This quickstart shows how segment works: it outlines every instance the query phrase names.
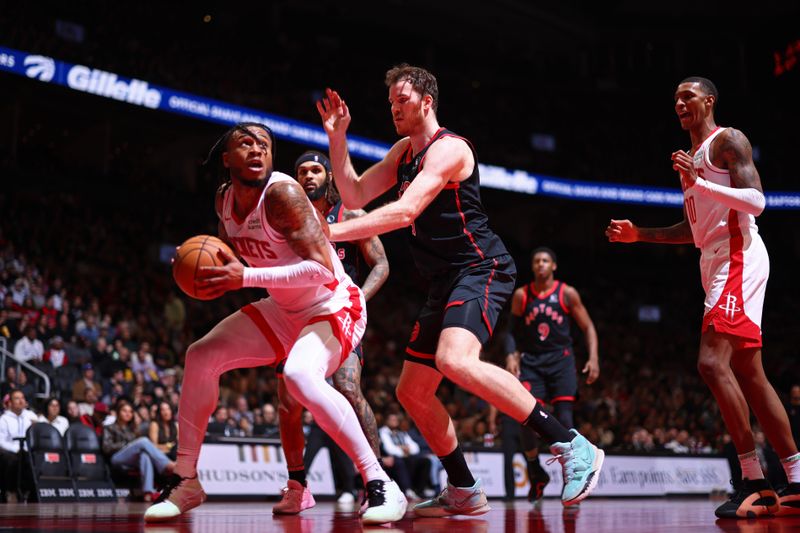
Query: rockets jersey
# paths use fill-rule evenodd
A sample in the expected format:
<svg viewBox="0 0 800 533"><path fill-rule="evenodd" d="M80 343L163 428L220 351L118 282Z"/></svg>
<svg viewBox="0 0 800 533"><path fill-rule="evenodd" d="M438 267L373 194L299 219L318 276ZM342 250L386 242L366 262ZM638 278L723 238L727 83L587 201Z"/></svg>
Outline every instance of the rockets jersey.
<svg viewBox="0 0 800 533"><path fill-rule="evenodd" d="M357 243L348 241L331 243L337 255L341 261L346 272L353 281L360 285L363 281L361 278L363 261L360 248ZM345 209L341 200L329 208L326 216L326 220L329 224L340 223L343 219L343 213Z"/></svg>
<svg viewBox="0 0 800 533"><path fill-rule="evenodd" d="M474 149L469 141L441 127L428 144L417 154L413 156L411 143L397 161L398 196L401 196L424 166L424 161L428 148L439 139L449 136L462 139L469 145L473 155L475 166L472 174L464 181L448 183L416 219L411 226L411 250L416 266L423 276L430 278L439 273L479 263L484 260L508 253L501 239L488 227L488 218L481 203L479 187L480 183L478 160Z"/></svg>
<svg viewBox="0 0 800 533"><path fill-rule="evenodd" d="M758 230L754 216L747 213L732 210L721 203L708 196L701 193L696 186L684 190L684 204L687 218L690 224L695 245L699 248L728 239L739 231L745 236L757 234ZM731 187L731 183L729 171L716 167L711 161L709 154L711 144L716 137L723 132L726 128L717 127L703 142L693 155L694 165L698 176L717 184L727 187ZM738 224L738 228L732 226Z"/></svg>
<svg viewBox="0 0 800 533"><path fill-rule="evenodd" d="M224 190L220 216L230 243L234 245L238 253L250 267L271 267L295 264L304 261L290 247L283 236L270 226L266 217L264 204L267 188L280 181L296 181L288 175L278 172L273 172L264 188L256 206L243 220L238 220L233 210L234 195L232 186ZM291 313L307 313L309 309L318 309L322 312L336 312L350 302L350 287L354 287L332 246L329 250L336 280L330 284L313 287L279 288L269 289L270 297L285 311ZM309 202L309 205L316 216L317 212Z"/></svg>
<svg viewBox="0 0 800 533"><path fill-rule="evenodd" d="M534 291L533 283L528 284L525 288L524 292L523 313L521 318L523 325L521 336L515 339L518 351L530 354L542 354L565 349L572 346L572 340L570 332L571 322L569 318L570 311L565 302L564 295L565 283L556 280L551 288L545 292L538 294Z"/></svg>

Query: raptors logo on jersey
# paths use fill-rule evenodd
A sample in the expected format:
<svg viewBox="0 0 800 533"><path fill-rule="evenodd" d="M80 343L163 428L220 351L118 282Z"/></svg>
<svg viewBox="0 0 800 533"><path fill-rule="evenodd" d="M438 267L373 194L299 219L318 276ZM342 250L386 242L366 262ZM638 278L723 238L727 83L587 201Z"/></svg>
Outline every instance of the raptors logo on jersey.
<svg viewBox="0 0 800 533"><path fill-rule="evenodd" d="M568 318L569 310L564 299L563 293L565 286L563 282L555 281L552 287L544 293L536 293L532 283L525 287L523 309L524 332L521 338L517 339L517 349L523 352L531 354L545 353L567 348L573 344L570 333L571 322Z"/></svg>

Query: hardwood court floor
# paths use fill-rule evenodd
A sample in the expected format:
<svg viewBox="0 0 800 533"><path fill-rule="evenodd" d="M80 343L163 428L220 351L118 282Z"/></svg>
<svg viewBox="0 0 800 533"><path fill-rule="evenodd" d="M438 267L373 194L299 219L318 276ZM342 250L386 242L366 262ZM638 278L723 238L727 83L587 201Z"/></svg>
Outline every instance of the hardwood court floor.
<svg viewBox="0 0 800 533"><path fill-rule="evenodd" d="M55 532L93 532L202 533L353 533L361 531L383 532L486 533L498 532L507 533L609 533L623 532L660 533L670 532L787 533L800 531L800 517L729 521L716 521L713 512L719 501L703 498L665 498L615 499L590 498L578 507L564 510L557 499L547 499L536 507L523 500L509 502L490 500L492 509L488 514L473 518L412 519L410 511L403 520L389 525L363 527L352 510L343 509L330 502L323 502L297 516L275 517L270 511L275 502L209 502L177 521L163 524L145 525L142 516L146 503L100 503L0 504L0 533Z"/></svg>

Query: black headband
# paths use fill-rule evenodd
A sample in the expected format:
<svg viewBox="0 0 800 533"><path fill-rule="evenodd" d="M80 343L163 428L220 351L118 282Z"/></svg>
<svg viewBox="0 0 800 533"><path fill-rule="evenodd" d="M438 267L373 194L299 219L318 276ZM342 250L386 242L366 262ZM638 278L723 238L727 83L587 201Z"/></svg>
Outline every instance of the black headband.
<svg viewBox="0 0 800 533"><path fill-rule="evenodd" d="M321 165L325 168L327 172L331 172L331 166L328 157L320 152L316 151L306 151L296 160L294 168L295 168L295 174L300 165L307 162L313 162L317 163Z"/></svg>

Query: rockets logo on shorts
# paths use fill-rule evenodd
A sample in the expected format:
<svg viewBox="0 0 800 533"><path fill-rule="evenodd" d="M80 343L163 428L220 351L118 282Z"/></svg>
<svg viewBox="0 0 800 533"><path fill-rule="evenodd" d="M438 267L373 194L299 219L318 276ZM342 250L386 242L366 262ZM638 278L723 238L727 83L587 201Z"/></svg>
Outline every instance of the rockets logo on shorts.
<svg viewBox="0 0 800 533"><path fill-rule="evenodd" d="M738 298L729 291L725 297L725 303L717 306L725 312L725 316L729 321L733 321L735 313L741 311L741 308L736 306Z"/></svg>

